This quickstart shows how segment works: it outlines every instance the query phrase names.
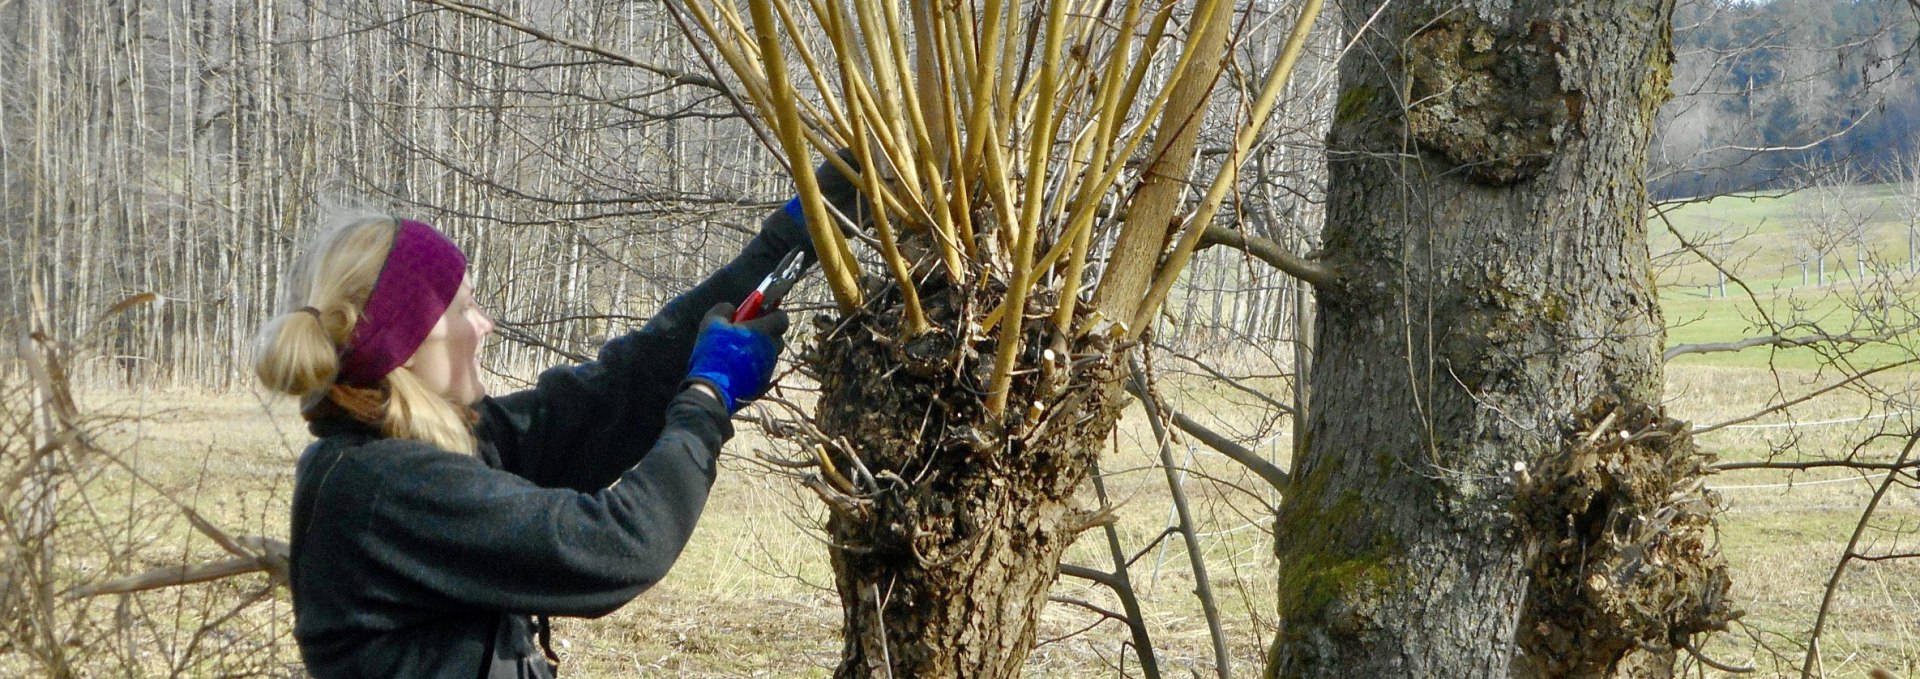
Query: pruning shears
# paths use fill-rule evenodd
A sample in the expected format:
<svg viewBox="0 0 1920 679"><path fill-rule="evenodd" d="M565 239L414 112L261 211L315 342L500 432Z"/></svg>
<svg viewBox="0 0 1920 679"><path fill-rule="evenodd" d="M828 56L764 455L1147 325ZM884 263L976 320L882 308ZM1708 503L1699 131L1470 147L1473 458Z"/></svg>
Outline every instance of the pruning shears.
<svg viewBox="0 0 1920 679"><path fill-rule="evenodd" d="M804 272L804 251L796 248L787 254L774 269L736 309L731 319L735 323L751 320L778 306Z"/></svg>

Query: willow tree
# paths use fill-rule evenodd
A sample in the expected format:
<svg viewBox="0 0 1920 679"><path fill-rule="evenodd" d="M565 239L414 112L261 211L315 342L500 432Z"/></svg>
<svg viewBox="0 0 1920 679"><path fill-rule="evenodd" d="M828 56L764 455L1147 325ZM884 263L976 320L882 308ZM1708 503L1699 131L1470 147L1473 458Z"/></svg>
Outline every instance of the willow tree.
<svg viewBox="0 0 1920 679"><path fill-rule="evenodd" d="M1728 620L1726 568L1711 546L1712 497L1700 486L1704 459L1688 441L1686 426L1662 415L1662 318L1649 264L1644 167L1656 110L1667 97L1672 0L1520 0L1510 3L1344 1L1341 16L1371 23L1341 66L1341 100L1330 134L1329 200L1323 252L1340 277L1319 287L1313 405L1278 518L1282 627L1273 647L1269 676L1597 677L1670 675L1676 650Z"/></svg>
<svg viewBox="0 0 1920 679"><path fill-rule="evenodd" d="M1146 331L1229 191L1284 85L1319 3L1308 1L1283 54L1256 95L1224 113L1208 111L1235 26L1231 0L922 3L752 1L743 9L724 2L691 3L691 13L794 168L839 147L850 148L872 202L871 243L880 266L864 269L805 171L794 174L838 313L809 360L824 387L815 417L821 474L812 486L828 504L833 568L845 611L842 676L1014 677L1033 643L1036 621L1067 545L1102 518L1070 503L1120 413L1125 351ZM1238 128L1228 160L1211 177L1192 177L1199 129L1211 117L1235 117ZM1182 198L1192 182L1208 188L1197 203Z"/></svg>

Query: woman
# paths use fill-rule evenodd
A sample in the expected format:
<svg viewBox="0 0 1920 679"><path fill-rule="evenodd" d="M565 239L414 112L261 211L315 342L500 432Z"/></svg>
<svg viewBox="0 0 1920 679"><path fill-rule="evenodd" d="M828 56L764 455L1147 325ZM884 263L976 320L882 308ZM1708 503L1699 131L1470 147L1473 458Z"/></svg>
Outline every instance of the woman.
<svg viewBox="0 0 1920 679"><path fill-rule="evenodd" d="M728 416L741 402L761 395L771 377L788 319L779 310L736 325L727 316L788 251L812 246L794 203L766 218L758 236L732 262L668 305L641 329L604 344L595 362L546 370L532 389L495 398L483 394L476 354L494 325L472 299L463 253L426 223L380 216L344 218L315 244L285 290L288 311L263 328L254 370L267 387L303 397L303 413L318 441L304 452L297 467L291 534L295 636L310 673L318 677L551 677L557 660L546 646L546 615L597 616L613 611L663 577L689 538L714 478L717 450L732 434ZM844 214L858 207L857 193L844 176L822 165L822 191Z"/></svg>

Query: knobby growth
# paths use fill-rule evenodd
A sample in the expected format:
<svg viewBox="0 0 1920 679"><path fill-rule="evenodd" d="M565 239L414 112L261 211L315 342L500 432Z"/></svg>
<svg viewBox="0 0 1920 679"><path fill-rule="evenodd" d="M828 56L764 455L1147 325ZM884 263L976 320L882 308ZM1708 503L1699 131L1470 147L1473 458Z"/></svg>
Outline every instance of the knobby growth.
<svg viewBox="0 0 1920 679"><path fill-rule="evenodd" d="M1725 629L1738 616L1727 593L1732 583L1712 525L1721 500L1704 485L1714 456L1695 447L1687 424L1645 404L1625 404L1609 398L1596 401L1581 415L1562 452L1539 471L1538 483L1521 483L1518 510L1541 538L1540 552L1531 562L1531 590L1520 636L1521 654L1514 676L1565 677L1631 676L1618 665L1634 651L1691 649L1696 635Z"/></svg>

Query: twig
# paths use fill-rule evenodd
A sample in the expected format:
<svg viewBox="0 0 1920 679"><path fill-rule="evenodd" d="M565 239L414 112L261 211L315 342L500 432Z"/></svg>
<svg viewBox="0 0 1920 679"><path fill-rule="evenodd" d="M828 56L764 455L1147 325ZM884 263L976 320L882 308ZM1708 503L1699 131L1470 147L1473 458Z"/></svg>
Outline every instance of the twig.
<svg viewBox="0 0 1920 679"><path fill-rule="evenodd" d="M731 96L729 88L713 78L673 68L647 63L601 47L553 35L516 19L489 8L448 0L414 0L433 5L524 33L537 39L603 57L616 63L642 69L666 78L674 84L689 84L713 89Z"/></svg>
<svg viewBox="0 0 1920 679"><path fill-rule="evenodd" d="M1687 651L1692 657L1709 666L1722 671L1737 674L1753 673L1756 669L1751 666L1739 666L1729 665L1710 658L1700 651L1689 641L1683 639L1680 643L1681 648Z"/></svg>
<svg viewBox="0 0 1920 679"><path fill-rule="evenodd" d="M1141 398L1157 440L1161 462L1167 476L1171 496L1179 521L1179 531L1184 538L1195 581L1195 594L1199 598L1213 644L1218 675L1223 679L1230 678L1229 655L1217 605L1213 596L1202 549L1196 534L1189 504L1178 477L1172 454L1172 441L1166 426L1163 412L1157 400L1152 396L1143 367L1137 355L1129 354L1129 365L1132 373L1129 378L1145 396Z"/></svg>
<svg viewBox="0 0 1920 679"><path fill-rule="evenodd" d="M1858 557L1856 550L1879 504L1898 479L1898 475L1890 473L1875 492L1863 511L1844 552L1833 570L1826 587L1808 642L1808 647L1801 673L1802 679L1810 679L1813 674L1813 667L1820 658L1819 642L1841 579L1849 562ZM1920 440L1920 431L1910 435L1897 461L1904 464Z"/></svg>
<svg viewBox="0 0 1920 679"><path fill-rule="evenodd" d="M1695 436L1733 425L1753 420L1768 414L1782 410L1807 401L1834 390L1877 373L1904 366L1920 363L1920 359L1908 359L1851 375L1840 381L1792 400L1756 412L1752 414L1706 427L1693 428L1690 433Z"/></svg>
<svg viewBox="0 0 1920 679"><path fill-rule="evenodd" d="M1284 488L1288 480L1288 474L1253 451L1206 427L1186 416L1161 404L1162 411L1175 426L1237 463L1246 467L1275 488ZM1129 380L1127 384L1128 391L1144 402L1152 398L1136 382Z"/></svg>
<svg viewBox="0 0 1920 679"><path fill-rule="evenodd" d="M1104 617L1131 625L1130 621L1124 614L1118 613L1084 600L1076 598L1058 595L1049 595L1049 601L1068 604L1080 607L1098 614Z"/></svg>

